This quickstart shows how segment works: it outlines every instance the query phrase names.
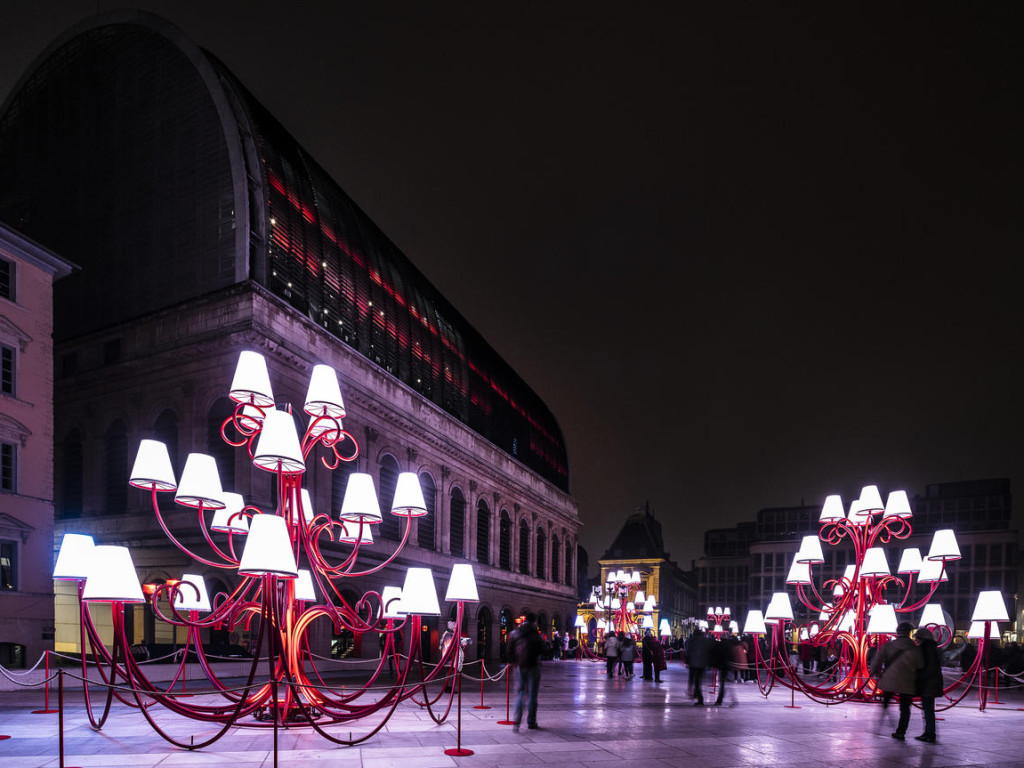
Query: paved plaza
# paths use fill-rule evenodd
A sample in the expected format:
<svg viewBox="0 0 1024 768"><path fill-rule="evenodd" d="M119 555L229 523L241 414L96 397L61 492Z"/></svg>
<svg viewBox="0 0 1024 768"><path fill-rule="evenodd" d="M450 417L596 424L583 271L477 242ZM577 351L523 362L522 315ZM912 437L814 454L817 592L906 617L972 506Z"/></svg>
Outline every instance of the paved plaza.
<svg viewBox="0 0 1024 768"><path fill-rule="evenodd" d="M685 668L673 663L661 683L606 678L602 665L588 662L553 662L544 664L540 696L539 730L514 730L497 722L505 719L505 683L488 685L484 701L494 709L473 709L480 701L479 688L467 683L462 706L462 745L476 753L466 757L448 757L443 750L456 745L456 717L437 727L418 706L404 702L381 732L357 747L337 747L305 728L280 731L276 765L343 764L350 768L492 768L548 764L566 768L592 768L641 760L646 768L725 768L729 766L795 766L802 768L857 766L918 766L929 768L952 766L1024 767L1024 697L1018 691L1000 691L1000 701L979 712L975 694L942 716L936 745L891 739L896 707L883 717L879 705L850 704L828 707L797 697L792 709L788 691L776 690L765 700L753 684L729 686L738 699L735 707L695 707L687 694ZM83 768L98 766L232 766L236 768L268 768L275 765L272 731L238 728L205 750L191 752L175 748L156 735L138 712L116 705L103 731L92 731L85 716L80 691L68 690L65 713L65 765ZM0 743L1 768L49 768L58 766L57 714L30 714L42 704L40 691L0 692L0 733L13 737ZM922 714L915 708L908 737L922 732ZM177 734L194 733L187 727L177 727ZM210 729L194 731L197 741Z"/></svg>

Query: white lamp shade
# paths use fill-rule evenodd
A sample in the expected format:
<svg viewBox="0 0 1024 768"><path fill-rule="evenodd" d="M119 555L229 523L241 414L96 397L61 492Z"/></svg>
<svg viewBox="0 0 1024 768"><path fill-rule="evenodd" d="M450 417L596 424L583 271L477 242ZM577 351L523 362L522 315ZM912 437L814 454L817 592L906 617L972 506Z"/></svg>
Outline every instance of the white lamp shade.
<svg viewBox="0 0 1024 768"><path fill-rule="evenodd" d="M336 372L331 366L319 364L314 366L311 376L303 410L308 414L327 416L340 419L345 417L345 409Z"/></svg>
<svg viewBox="0 0 1024 768"><path fill-rule="evenodd" d="M653 610L657 604L656 597L653 593L648 595L645 605L649 603Z"/></svg>
<svg viewBox="0 0 1024 768"><path fill-rule="evenodd" d="M765 624L764 616L760 610L752 609L748 611L744 627L743 632L747 634L763 634L767 633L767 628Z"/></svg>
<svg viewBox="0 0 1024 768"><path fill-rule="evenodd" d="M644 615L642 621L641 627L644 629L653 629L654 627L653 618L649 615Z"/></svg>
<svg viewBox="0 0 1024 768"><path fill-rule="evenodd" d="M956 539L955 532L951 529L935 530L927 558L930 560L941 560L945 561L961 559L961 554Z"/></svg>
<svg viewBox="0 0 1024 768"><path fill-rule="evenodd" d="M418 477L414 472L403 472L398 476L394 498L391 511L394 515L409 517L418 517L427 515L427 509Z"/></svg>
<svg viewBox="0 0 1024 768"><path fill-rule="evenodd" d="M373 540L370 523L362 523L355 521L342 521L339 537L339 541L346 543L353 544L358 541L361 545L372 544Z"/></svg>
<svg viewBox="0 0 1024 768"><path fill-rule="evenodd" d="M82 580L88 577L95 542L91 536L71 533L67 533L63 536L53 574L53 579L68 580Z"/></svg>
<svg viewBox="0 0 1024 768"><path fill-rule="evenodd" d="M839 495L829 495L826 499L819 517L819 522L823 524L828 523L833 523L846 518L841 498Z"/></svg>
<svg viewBox="0 0 1024 768"><path fill-rule="evenodd" d="M212 609L204 577L200 575L185 573L176 588L174 606L179 611L210 612Z"/></svg>
<svg viewBox="0 0 1024 768"><path fill-rule="evenodd" d="M316 602L316 595L310 570L304 569L299 569L297 578L295 580L295 600L307 602Z"/></svg>
<svg viewBox="0 0 1024 768"><path fill-rule="evenodd" d="M999 590L980 591L972 617L972 622L979 621L989 621L993 622L1004 621L1010 621L1003 597Z"/></svg>
<svg viewBox="0 0 1024 768"><path fill-rule="evenodd" d="M381 595L383 618L394 619L399 619L404 618L401 608L402 590L396 586L385 586Z"/></svg>
<svg viewBox="0 0 1024 768"><path fill-rule="evenodd" d="M641 582L641 577L639 571L633 570L630 576L630 583L634 583L637 584Z"/></svg>
<svg viewBox="0 0 1024 768"><path fill-rule="evenodd" d="M577 615L574 625L575 627L582 628L586 626L586 623L582 615Z"/></svg>
<svg viewBox="0 0 1024 768"><path fill-rule="evenodd" d="M323 436L325 440L335 441L339 439L341 426L340 421L327 417L322 418L317 416L311 416L307 428L307 432L311 438L317 438Z"/></svg>
<svg viewBox="0 0 1024 768"><path fill-rule="evenodd" d="M940 626L946 626L945 618L940 604L936 603L929 603L924 607L918 627L926 627L931 625Z"/></svg>
<svg viewBox="0 0 1024 768"><path fill-rule="evenodd" d="M302 515L305 525L309 525L312 521L315 515L311 498L311 494L307 488L300 489L300 503L302 510ZM289 518L292 525L298 525L298 516L295 509L292 507Z"/></svg>
<svg viewBox="0 0 1024 768"><path fill-rule="evenodd" d="M848 516L848 521L853 524L862 525L866 525L870 520L871 511L864 506L859 498L852 502L850 508Z"/></svg>
<svg viewBox="0 0 1024 768"><path fill-rule="evenodd" d="M211 530L224 533L234 533L243 535L248 533L248 519L240 513L244 507L244 500L241 494L230 492L224 492L222 498L225 506L215 512L211 525Z"/></svg>
<svg viewBox="0 0 1024 768"><path fill-rule="evenodd" d="M982 639L984 636L985 621L972 621L966 637L973 639ZM996 622L990 622L989 639L999 640L1001 635Z"/></svg>
<svg viewBox="0 0 1024 768"><path fill-rule="evenodd" d="M371 523L379 523L381 519L381 513L375 490L372 476L366 473L359 473L355 472L349 475L345 494L339 516L342 521L361 521Z"/></svg>
<svg viewBox="0 0 1024 768"><path fill-rule="evenodd" d="M636 607L634 603L631 601L627 601L626 606L626 608L627 612L632 613L636 611Z"/></svg>
<svg viewBox="0 0 1024 768"><path fill-rule="evenodd" d="M616 597L612 599L611 606L612 611L616 611L620 609L622 604L620 598Z"/></svg>
<svg viewBox="0 0 1024 768"><path fill-rule="evenodd" d="M837 628L840 631L853 632L856 626L856 614L854 610L848 610L841 619Z"/></svg>
<svg viewBox="0 0 1024 768"><path fill-rule="evenodd" d="M765 620L793 620L793 615L792 606L789 594L784 592L775 592L764 614Z"/></svg>
<svg viewBox="0 0 1024 768"><path fill-rule="evenodd" d="M795 559L803 563L812 564L819 564L824 563L824 558L820 540L817 536L810 535L803 537L800 549Z"/></svg>
<svg viewBox="0 0 1024 768"><path fill-rule="evenodd" d="M249 532L238 570L239 575L246 576L274 575L287 578L297 578L297 568L294 554L284 517L268 514L257 514L252 517Z"/></svg>
<svg viewBox="0 0 1024 768"><path fill-rule="evenodd" d="M643 590L638 590L634 596L633 602L637 604L641 604L645 603L646 599L645 595Z"/></svg>
<svg viewBox="0 0 1024 768"><path fill-rule="evenodd" d="M144 603L145 599L128 549L122 546L98 545L93 547L88 576L83 589L82 600L90 602Z"/></svg>
<svg viewBox="0 0 1024 768"><path fill-rule="evenodd" d="M242 351L239 356L229 393L229 397L236 402L243 403L250 403L262 407L274 406L274 400L266 364L264 357L258 353L251 351Z"/></svg>
<svg viewBox="0 0 1024 768"><path fill-rule="evenodd" d="M221 509L224 505L221 483L214 458L209 455L198 453L189 453L175 497L175 502L184 506L196 508L201 506L207 509Z"/></svg>
<svg viewBox="0 0 1024 768"><path fill-rule="evenodd" d="M649 598L644 602L642 611L645 613L652 613L655 609L655 602L653 598Z"/></svg>
<svg viewBox="0 0 1024 768"><path fill-rule="evenodd" d="M160 441L145 439L140 442L138 451L132 469L129 480L130 485L147 490L168 491L175 490L177 486L166 445Z"/></svg>
<svg viewBox="0 0 1024 768"><path fill-rule="evenodd" d="M860 499L860 505L861 509L870 513L881 513L884 509L878 488L874 485L870 485L862 488Z"/></svg>
<svg viewBox="0 0 1024 768"><path fill-rule="evenodd" d="M922 560L919 548L907 548L902 552L897 571L897 573L903 574L912 573L919 573L922 566Z"/></svg>
<svg viewBox="0 0 1024 768"><path fill-rule="evenodd" d="M881 576L890 574L889 568L884 550L879 547L871 547L865 552L863 561L860 572L861 576Z"/></svg>
<svg viewBox="0 0 1024 768"><path fill-rule="evenodd" d="M948 581L948 576L945 571L945 562L942 560L934 560L926 559L921 562L921 568L918 577L918 583L931 583Z"/></svg>
<svg viewBox="0 0 1024 768"><path fill-rule="evenodd" d="M670 625L667 619L661 619L659 626L659 632L660 636L666 637L671 635L671 630Z"/></svg>
<svg viewBox="0 0 1024 768"><path fill-rule="evenodd" d="M721 606L717 606L714 612L716 616L720 616L723 614L723 610Z"/></svg>
<svg viewBox="0 0 1024 768"><path fill-rule="evenodd" d="M795 559L789 570L786 580L786 584L811 584L810 568L810 564L806 562L801 562ZM799 552L797 556L799 559Z"/></svg>
<svg viewBox="0 0 1024 768"><path fill-rule="evenodd" d="M870 609L868 626L866 630L867 634L896 634L897 622L894 606L889 604L876 604Z"/></svg>
<svg viewBox="0 0 1024 768"><path fill-rule="evenodd" d="M402 592L402 604L399 611L404 614L433 615L440 615L440 608L434 584L432 572L429 568L417 567L409 567L407 571Z"/></svg>
<svg viewBox="0 0 1024 768"><path fill-rule="evenodd" d="M885 507L884 517L894 517L907 518L912 517L913 513L906 492L902 490L891 491L888 497Z"/></svg>
<svg viewBox="0 0 1024 768"><path fill-rule="evenodd" d="M457 563L453 565L445 599L446 601L479 602L479 597L472 564L466 563Z"/></svg>
<svg viewBox="0 0 1024 768"><path fill-rule="evenodd" d="M604 598L603 604L606 609L610 608L611 604L611 599L610 595L606 595Z"/></svg>
<svg viewBox="0 0 1024 768"><path fill-rule="evenodd" d="M305 464L294 420L291 414L276 408L267 412L262 429L258 437L252 461L255 467L273 472L279 471L292 474L305 472Z"/></svg>
<svg viewBox="0 0 1024 768"><path fill-rule="evenodd" d="M698 620L697 622L697 626L702 629L707 629L708 627L708 622L705 620Z"/></svg>
<svg viewBox="0 0 1024 768"><path fill-rule="evenodd" d="M237 421L239 425L253 432L261 428L265 415L265 411L253 405L243 405L237 416Z"/></svg>

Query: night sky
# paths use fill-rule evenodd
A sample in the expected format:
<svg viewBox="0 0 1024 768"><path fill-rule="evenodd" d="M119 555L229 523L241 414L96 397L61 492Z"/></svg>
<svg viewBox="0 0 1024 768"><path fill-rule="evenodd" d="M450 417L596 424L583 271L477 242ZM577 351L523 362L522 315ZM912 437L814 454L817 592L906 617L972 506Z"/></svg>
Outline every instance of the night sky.
<svg viewBox="0 0 1024 768"><path fill-rule="evenodd" d="M673 557L685 567L700 554L704 530L753 519L761 507L820 503L829 492L851 500L865 483L922 494L926 483L1008 476L1024 505L1022 314L1024 27L1018 3L884 4L843 8L770 3L450 2L0 2L0 98L53 38L82 18L117 7L141 7L164 16L225 62L549 405L563 429L592 572L626 515L649 500Z"/></svg>

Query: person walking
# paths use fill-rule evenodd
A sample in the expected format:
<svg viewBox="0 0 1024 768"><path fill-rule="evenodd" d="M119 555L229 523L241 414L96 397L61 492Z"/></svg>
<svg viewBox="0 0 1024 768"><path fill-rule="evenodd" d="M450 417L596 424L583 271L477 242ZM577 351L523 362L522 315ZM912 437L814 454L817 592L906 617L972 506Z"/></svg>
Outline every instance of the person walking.
<svg viewBox="0 0 1024 768"><path fill-rule="evenodd" d="M653 645L657 643L652 633L651 629L646 629L641 643L642 677L643 680L653 680L653 666L654 656Z"/></svg>
<svg viewBox="0 0 1024 768"><path fill-rule="evenodd" d="M631 636L626 635L622 643L620 651L620 658L624 671L625 678L629 679L633 677L634 669L634 664L637 648L635 642Z"/></svg>
<svg viewBox="0 0 1024 768"><path fill-rule="evenodd" d="M914 738L920 741L931 743L935 742L936 736L935 699L943 694L943 680L938 647L933 633L928 628L920 628L915 634L915 639L919 644L922 656L922 666L918 672L918 690L925 723L924 733Z"/></svg>
<svg viewBox="0 0 1024 768"><path fill-rule="evenodd" d="M618 638L614 632L608 632L605 637L605 653L607 664L607 676L612 677L619 661L620 651L620 644Z"/></svg>
<svg viewBox="0 0 1024 768"><path fill-rule="evenodd" d="M525 616L523 624L511 633L508 640L507 655L518 671L517 681L516 704L513 717L513 730L518 733L524 708L527 710L527 725L529 729L538 729L537 716L538 695L540 678L540 661L544 648L544 644L536 625L537 615L529 611Z"/></svg>
<svg viewBox="0 0 1024 768"><path fill-rule="evenodd" d="M877 677L878 686L883 690L882 702L883 714L894 695L899 694L899 718L896 730L891 734L894 739L904 740L910 717L911 702L916 692L918 671L923 665L921 649L911 640L909 635L914 626L909 622L902 622L898 625L895 639L885 644L875 655L870 666L870 675Z"/></svg>
<svg viewBox="0 0 1024 768"><path fill-rule="evenodd" d="M694 630L689 642L687 661L689 666L692 685L692 694L695 701L694 706L703 706L704 702L702 686L704 674L710 660L710 654L709 641L699 627Z"/></svg>

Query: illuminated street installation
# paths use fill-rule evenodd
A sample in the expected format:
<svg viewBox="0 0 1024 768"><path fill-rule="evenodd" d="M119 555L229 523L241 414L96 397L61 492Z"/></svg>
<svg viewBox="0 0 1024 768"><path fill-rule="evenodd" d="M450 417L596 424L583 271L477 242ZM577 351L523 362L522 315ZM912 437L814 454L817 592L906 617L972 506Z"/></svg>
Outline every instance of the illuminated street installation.
<svg viewBox="0 0 1024 768"><path fill-rule="evenodd" d="M929 551L923 558L918 548L903 549L895 576L891 573L883 545L910 537L912 510L905 491L892 491L883 507L877 486L866 486L846 514L839 495L828 496L819 517L819 536L805 536L790 569L785 583L796 586L797 598L817 618L796 626L790 596L785 592L775 593L765 611L750 610L743 632L768 635L765 653L757 642L758 684L766 696L776 684L797 690L816 702L831 704L874 698L877 686L868 673L869 653L895 635L897 624L923 612L917 626L932 629L941 648L947 646L953 637L939 604L930 602L940 584L948 579L946 567L961 556L953 529L935 530ZM824 581L822 591L817 587L811 569L825 562L821 541L834 547L845 540L853 547L853 559L841 577ZM946 686L947 707L958 704L985 667L989 640L985 637L974 664L960 678ZM801 675L790 661L789 644L796 641L810 644L826 662L812 683L810 675ZM990 623L1009 620L1000 593L981 593L973 620ZM913 600L911 596L915 583L923 586L927 593ZM982 706L986 692L981 688Z"/></svg>
<svg viewBox="0 0 1024 768"><path fill-rule="evenodd" d="M591 593L590 600L597 615L603 618L603 626L599 623L606 633L613 632L624 632L638 638L642 636L644 629L654 629L653 614L656 607L656 599L654 595L646 596L640 588L642 584L641 574L635 570L630 572L621 570L609 572L604 587L596 586Z"/></svg>
<svg viewBox="0 0 1024 768"><path fill-rule="evenodd" d="M379 732L400 703L409 699L427 710L436 723L447 719L457 685L441 685L453 675L458 644L454 642L433 669L422 664L421 616L441 613L430 569L408 568L403 585L367 592L351 605L343 596L339 584L378 572L393 562L408 541L411 519L428 513L416 474L400 473L390 513L405 521L400 542L394 552L368 569L357 566L360 547L372 540L372 530L382 517L370 474L351 473L338 518L316 513L301 481L316 448L329 471L356 459L360 447L342 425L345 411L335 370L325 365L314 366L303 409L310 421L300 441L292 413L276 408L264 357L249 351L241 352L229 395L236 408L220 429L225 442L246 450L254 466L274 475L276 509L269 512L244 503L240 495L223 492L213 457L190 453L178 483L165 444L143 439L130 478L130 485L150 492L153 512L169 540L204 569L236 570L241 580L230 594L208 595L204 578L196 573L141 589L128 548L94 545L90 536L66 535L53 577L78 581L83 677L91 654L107 691L101 715L94 715L89 682L85 683L86 706L94 729L104 725L113 698L138 708L159 734L179 747L200 748L217 740L232 726L276 727L281 724L312 727L335 744L355 744ZM150 681L130 652L125 620L125 606L149 602L158 619L185 630L187 637L178 676L163 686ZM361 685L331 686L309 645L309 628L316 621L329 622L337 635L346 630L358 635L383 636L383 650L368 680ZM219 679L202 648L201 630L248 628L257 623L253 659L244 683L232 688ZM213 556L197 555L170 532L158 502L159 494L172 492L179 506L191 510ZM211 737L190 744L166 732L159 708L218 727ZM461 627L464 603L479 601L471 565L454 565L445 599L458 604L456 620ZM200 696L184 698L173 690L192 654L209 684ZM114 638L108 648L92 616L98 603L109 603ZM330 560L324 541L343 548L341 558ZM352 735L352 723L373 718L361 734ZM384 683L382 673L394 668L393 681ZM438 692L432 699L426 687L436 681ZM407 647L399 648L399 632L407 639ZM444 694L441 713L433 709Z"/></svg>

